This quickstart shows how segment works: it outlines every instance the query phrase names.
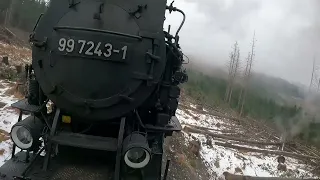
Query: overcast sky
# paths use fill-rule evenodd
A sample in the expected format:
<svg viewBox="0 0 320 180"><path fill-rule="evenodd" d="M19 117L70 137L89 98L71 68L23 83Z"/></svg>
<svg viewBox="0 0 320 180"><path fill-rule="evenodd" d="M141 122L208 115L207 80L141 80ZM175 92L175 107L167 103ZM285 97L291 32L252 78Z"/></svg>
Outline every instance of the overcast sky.
<svg viewBox="0 0 320 180"><path fill-rule="evenodd" d="M174 5L186 12L187 18L185 24L180 34L180 43L185 53L189 56L197 57L193 61L201 61L212 64L225 65L228 60L232 45L237 40L239 44L241 53L241 59L244 61L250 49L254 30L256 33L256 55L253 70L286 79L290 81L296 82L308 85L311 75L313 57L315 54L320 66L320 0L176 0ZM177 13L168 14L165 27L171 23L173 32L176 28L181 20L181 15Z"/></svg>

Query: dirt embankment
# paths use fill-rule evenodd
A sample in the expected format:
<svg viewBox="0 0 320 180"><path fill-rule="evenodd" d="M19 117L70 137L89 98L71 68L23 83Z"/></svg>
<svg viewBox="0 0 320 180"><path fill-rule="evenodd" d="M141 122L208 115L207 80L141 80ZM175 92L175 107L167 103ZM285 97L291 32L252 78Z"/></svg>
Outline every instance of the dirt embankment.
<svg viewBox="0 0 320 180"><path fill-rule="evenodd" d="M7 44L17 46L24 47L29 45L28 40L28 38L30 34L29 32L26 32L16 28L0 26L0 41Z"/></svg>
<svg viewBox="0 0 320 180"><path fill-rule="evenodd" d="M183 137L183 133L181 132L179 133L174 133L172 137L167 137L165 142L164 149L166 157L165 159L170 159L171 161L168 173L168 180L206 180L210 179L210 175L208 172L207 168L204 163L199 154L200 146L199 142L196 139L190 143L186 143L185 137ZM165 167L165 162L163 162L163 163Z"/></svg>
<svg viewBox="0 0 320 180"><path fill-rule="evenodd" d="M31 60L31 50L27 47L29 46L22 46L18 43L12 43L11 41L15 42L20 40L13 40L15 39L15 35L9 36L0 26L0 78L11 79L13 79L23 72L25 64L30 64ZM9 40L2 40L6 37Z"/></svg>

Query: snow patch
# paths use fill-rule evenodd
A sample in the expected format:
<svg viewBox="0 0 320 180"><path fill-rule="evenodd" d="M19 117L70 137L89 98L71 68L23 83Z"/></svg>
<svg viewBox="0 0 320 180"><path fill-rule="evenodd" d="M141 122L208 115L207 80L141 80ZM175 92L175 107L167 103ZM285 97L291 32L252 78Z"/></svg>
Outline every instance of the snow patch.
<svg viewBox="0 0 320 180"><path fill-rule="evenodd" d="M237 150L216 145L213 143L221 141L212 140L212 145L208 145L208 142L206 136L201 134L191 133L192 136L198 139L201 143L200 155L207 167L209 172L212 176L211 179L213 180L219 177L224 177L222 173L226 172L250 176L269 177L285 177L308 178L319 178L310 172L308 165L301 164L295 159L286 157L286 163L288 171L284 172L277 169L278 164L276 155L269 155L267 156L260 153L244 152ZM209 128L215 130L220 130L227 129L224 125L230 126L232 122L226 119L222 121L220 118L209 115L200 114L186 109L178 109L176 115L182 124L186 124L199 126ZM183 132L186 140L185 144L188 145L192 138L190 138L190 134ZM251 147L253 146L240 145L247 147Z"/></svg>
<svg viewBox="0 0 320 180"><path fill-rule="evenodd" d="M10 134L11 128L17 121L19 116L18 111L10 107L12 103L16 102L19 99L14 98L14 96L7 96L4 94L10 87L9 88L10 83L6 81L2 80L0 80L0 85L3 85L0 87L4 87L5 88L0 88L0 102L5 103L5 107L0 108L0 130L3 130ZM8 140L0 142L0 151L4 151L4 152L0 157L0 166L9 158L11 157L11 153L12 151L11 149L13 144L10 138ZM24 118L28 116L24 115L21 117ZM15 151L18 152L18 151L19 150Z"/></svg>

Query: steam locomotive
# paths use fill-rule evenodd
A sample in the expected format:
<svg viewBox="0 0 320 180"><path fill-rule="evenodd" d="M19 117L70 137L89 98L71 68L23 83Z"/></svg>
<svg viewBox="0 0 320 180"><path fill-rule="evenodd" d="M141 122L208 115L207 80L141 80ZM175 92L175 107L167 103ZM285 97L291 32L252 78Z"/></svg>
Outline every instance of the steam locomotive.
<svg viewBox="0 0 320 180"><path fill-rule="evenodd" d="M183 11L173 6L173 2L168 5L166 0L52 0L45 13L40 15L30 36L30 41L32 48L32 64L25 67L28 90L26 98L14 103L12 107L19 109L20 113L18 121L12 128L10 133L13 144L12 156L0 169L0 180L41 180L50 179L105 180L109 179L120 180L134 180L138 179L153 180L166 179L170 160L165 161L163 145L166 137L177 131L181 131L181 125L175 115L180 94L179 85L187 81L188 77L184 68L184 56L179 45L179 33L185 21L185 15ZM166 11L181 13L184 18L174 36L170 34L170 26L167 31L163 29ZM29 114L26 118L22 118L24 114Z"/></svg>

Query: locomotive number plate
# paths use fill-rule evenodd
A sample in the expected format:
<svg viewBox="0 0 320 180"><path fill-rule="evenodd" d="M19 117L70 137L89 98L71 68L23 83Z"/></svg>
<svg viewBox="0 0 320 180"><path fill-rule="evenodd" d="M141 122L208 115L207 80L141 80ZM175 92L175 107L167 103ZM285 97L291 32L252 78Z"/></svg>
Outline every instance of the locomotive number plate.
<svg viewBox="0 0 320 180"><path fill-rule="evenodd" d="M67 38L60 38L58 41L58 45L57 50L64 55L77 56L92 58L95 58L107 60L124 61L128 58L128 45L122 44L122 45L118 43L116 44L111 43L95 42L90 40Z"/></svg>

